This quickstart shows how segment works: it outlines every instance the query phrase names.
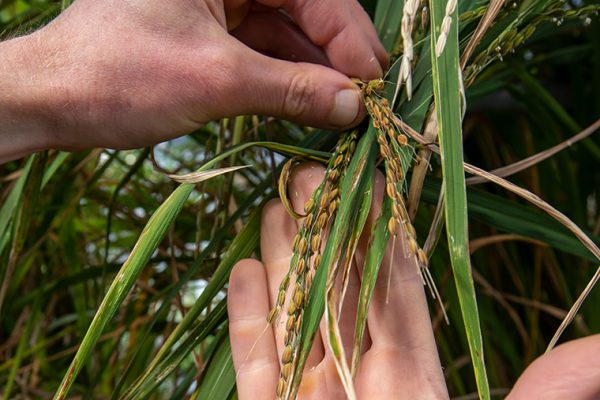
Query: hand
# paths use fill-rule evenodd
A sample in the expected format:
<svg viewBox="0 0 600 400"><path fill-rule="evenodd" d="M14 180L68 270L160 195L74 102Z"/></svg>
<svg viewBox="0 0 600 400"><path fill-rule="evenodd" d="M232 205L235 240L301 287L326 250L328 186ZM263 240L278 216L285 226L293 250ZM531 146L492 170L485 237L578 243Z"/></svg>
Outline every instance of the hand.
<svg viewBox="0 0 600 400"><path fill-rule="evenodd" d="M557 347L550 352L540 357L533 362L518 379L511 393L507 396L506 400L535 400L539 399L550 400L600 400L600 334L571 341Z"/></svg>
<svg viewBox="0 0 600 400"><path fill-rule="evenodd" d="M253 114L270 115L308 125L339 129L355 125L364 115L357 88L347 76L369 79L379 78L388 60L368 16L356 0L299 1L295 0L175 0L168 2L153 0L78 0L48 25L30 35L0 43L0 51L3 55L0 83L0 161L14 154L46 148L79 149L94 147L131 148L149 145L192 131L208 121L234 115ZM22 136L29 131L34 142Z"/></svg>
<svg viewBox="0 0 600 400"><path fill-rule="evenodd" d="M403 254L404 245L397 243L390 287L387 284L391 252L389 247L383 261L368 315L367 337L363 349L362 361L355 385L359 399L447 399L448 395L433 335L424 292L414 259ZM285 315L273 330L265 321L277 295L278 286L289 265L292 253L292 242L298 228L297 223L285 211L279 200L267 204L263 211L261 230L261 246L262 262L249 259L241 261L234 267L230 278L228 294L229 329L239 399L274 399L277 386L285 326ZM512 400L587 400L600 399L600 334L564 344L536 360L521 376L507 399ZM323 338L328 333L322 322L307 363L299 392L300 399L346 399L345 395L337 374L333 359ZM340 319L340 327L345 348L349 350L352 345L361 272L368 238L363 234L356 253L353 272ZM301 209L323 177L323 167L310 163L294 169L289 187L295 209ZM376 174L373 204L364 232L369 232L380 211L384 180L380 173ZM389 303L385 302L389 289Z"/></svg>
<svg viewBox="0 0 600 400"><path fill-rule="evenodd" d="M390 285L388 281L391 245L385 255L367 319L367 337L356 382L358 399L446 399L448 396L432 331L423 285L419 276L415 259L403 253L405 246L397 242ZM231 274L228 295L228 305L233 362L236 370L238 395L240 399L273 399L277 387L285 326L285 314L274 330L267 326L266 317L277 296L278 285L289 265L292 253L292 243L297 230L297 224L287 213L279 201L271 201L263 210L261 230L261 245L262 263L255 260L244 260L238 263ZM326 327L322 323L307 362L299 393L300 399L346 399L326 340ZM357 250L340 322L342 339L347 350L352 348L361 273L369 235L363 235ZM294 169L289 186L292 203L296 209L301 209L323 177L324 167L310 163ZM374 197L365 232L369 232L379 213L384 191L384 178L379 172L375 179Z"/></svg>

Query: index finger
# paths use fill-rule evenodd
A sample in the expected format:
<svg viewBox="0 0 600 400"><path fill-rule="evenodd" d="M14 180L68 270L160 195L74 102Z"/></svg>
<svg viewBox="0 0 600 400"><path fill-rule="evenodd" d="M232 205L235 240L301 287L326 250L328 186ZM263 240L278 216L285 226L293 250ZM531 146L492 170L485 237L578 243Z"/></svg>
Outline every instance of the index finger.
<svg viewBox="0 0 600 400"><path fill-rule="evenodd" d="M349 76L367 80L379 78L383 73L382 65L386 63L386 54L381 44L373 39L376 35L371 23L367 25L362 21L356 21L356 0L257 0L262 4L275 8L281 8L290 14L294 20L313 43L323 48L335 69Z"/></svg>

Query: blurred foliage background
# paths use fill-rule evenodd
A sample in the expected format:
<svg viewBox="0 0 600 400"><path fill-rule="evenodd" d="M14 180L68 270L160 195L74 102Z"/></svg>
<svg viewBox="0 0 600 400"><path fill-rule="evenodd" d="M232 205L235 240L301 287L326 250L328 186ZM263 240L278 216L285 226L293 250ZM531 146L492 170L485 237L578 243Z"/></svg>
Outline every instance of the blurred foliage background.
<svg viewBox="0 0 600 400"><path fill-rule="evenodd" d="M0 385L4 398L51 398L59 386L112 280L131 252L149 218L178 186L153 166L150 149L127 151L99 150L77 153L51 152L0 165ZM256 246L257 225L254 211L266 199L276 195L278 167L290 154L289 148L254 146L226 157L218 166L253 165L230 175L220 176L197 185L138 277L133 288L104 329L69 394L69 398L122 398L140 377L149 377L136 396L158 398L235 398L222 290L227 274L219 272L221 281L199 307L197 301L218 267L228 260L226 251L236 236L252 246L239 253L240 258L252 254ZM470 247L491 396L501 399L527 365L543 352L562 319L597 268L599 262L562 226L508 191L490 183L468 187ZM560 12L547 15L522 45L500 50L466 89L467 108L463 126L465 161L489 170L508 165L566 140L600 118L600 22L592 7L590 12L563 19ZM254 141L270 142L329 152L338 135L256 115L214 122L187 136L155 147L155 164L172 173L189 172L234 145ZM509 178L555 206L599 243L600 142L596 134ZM452 398L478 398L446 243L440 239L431 259L431 269L449 314L450 326L444 323L437 304L430 302L436 337ZM55 17L66 3L46 0L0 0L0 31L2 39L27 32ZM414 226L422 240L428 235L439 192L441 171L438 159L433 157ZM594 288L562 341L600 332L600 289ZM581 0L566 2L528 0L506 3L486 40L491 43L523 3L558 4L559 10L582 9L599 3ZM153 365L157 350L191 311L198 314L184 332L201 333L202 340L182 342L167 349L169 360ZM461 2L461 47L489 3L483 0ZM372 15L386 2L397 30L383 40L397 44L401 9L386 1L368 0L362 3ZM214 371L226 371L217 378Z"/></svg>

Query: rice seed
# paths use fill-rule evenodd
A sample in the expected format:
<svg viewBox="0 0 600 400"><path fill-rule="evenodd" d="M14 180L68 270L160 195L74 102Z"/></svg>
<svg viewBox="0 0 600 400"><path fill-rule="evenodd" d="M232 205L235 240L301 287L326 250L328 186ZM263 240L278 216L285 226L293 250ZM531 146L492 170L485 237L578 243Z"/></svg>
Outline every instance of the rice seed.
<svg viewBox="0 0 600 400"><path fill-rule="evenodd" d="M413 225L409 222L408 217L407 219L405 214L403 217L403 218L405 225L405 229L408 237L416 237L416 231Z"/></svg>
<svg viewBox="0 0 600 400"><path fill-rule="evenodd" d="M426 267L428 264L428 260L426 255L424 251L420 248L417 251L417 257L419 262L422 267Z"/></svg>
<svg viewBox="0 0 600 400"><path fill-rule="evenodd" d="M286 381L281 378L280 378L278 382L277 389L277 393L276 393L278 398L282 398L284 396L286 388Z"/></svg>
<svg viewBox="0 0 600 400"><path fill-rule="evenodd" d="M339 190L336 188L331 190L328 196L330 202L334 201L337 197L339 193Z"/></svg>
<svg viewBox="0 0 600 400"><path fill-rule="evenodd" d="M440 57L444 49L450 29L452 18L451 14L453 13L456 7L458 0L448 0L446 6L445 15L442 21L440 30L440 34L438 37L435 50L436 52L436 57Z"/></svg>
<svg viewBox="0 0 600 400"><path fill-rule="evenodd" d="M321 260L321 254L317 254L314 259L314 263L313 264L315 269L317 269L320 264Z"/></svg>
<svg viewBox="0 0 600 400"><path fill-rule="evenodd" d="M278 306L282 306L285 302L286 290L284 289L285 290L281 290L278 292L277 303Z"/></svg>
<svg viewBox="0 0 600 400"><path fill-rule="evenodd" d="M328 204L328 197L327 193L322 193L320 198L319 201L319 208L322 209L326 208Z"/></svg>
<svg viewBox="0 0 600 400"><path fill-rule="evenodd" d="M288 312L287 310L288 316L293 315L296 313L297 309L297 305L294 301L290 301L288 308Z"/></svg>
<svg viewBox="0 0 600 400"><path fill-rule="evenodd" d="M322 212L319 216L317 220L317 226L319 229L323 229L326 225L327 224L328 216L327 212Z"/></svg>
<svg viewBox="0 0 600 400"><path fill-rule="evenodd" d="M295 303L296 307L297 308L298 308L303 304L304 296L304 292L301 286L297 284L293 296L293 303Z"/></svg>
<svg viewBox="0 0 600 400"><path fill-rule="evenodd" d="M311 226L314 218L314 214L311 213L306 216L303 222L303 224L306 226Z"/></svg>
<svg viewBox="0 0 600 400"><path fill-rule="evenodd" d="M308 244L306 238L302 237L301 237L298 243L297 249L297 253L302 256L306 254L306 252L308 249Z"/></svg>
<svg viewBox="0 0 600 400"><path fill-rule="evenodd" d="M304 210L306 214L308 214L312 212L314 208L315 202L313 197L312 197L305 203ZM305 225L309 225L311 224L307 224Z"/></svg>
<svg viewBox="0 0 600 400"><path fill-rule="evenodd" d="M380 149L381 154L383 155L384 159L388 159L392 158L392 155L390 150L389 147L385 146L381 146Z"/></svg>
<svg viewBox="0 0 600 400"><path fill-rule="evenodd" d="M290 362L283 364L281 371L282 376L286 382L287 381L288 381L292 371L292 363Z"/></svg>
<svg viewBox="0 0 600 400"><path fill-rule="evenodd" d="M286 322L286 331L291 331L295 330L296 320L295 315L289 315Z"/></svg>
<svg viewBox="0 0 600 400"><path fill-rule="evenodd" d="M320 245L321 240L320 233L319 235L318 233L314 235L311 240L311 251L315 254L320 247Z"/></svg>
<svg viewBox="0 0 600 400"><path fill-rule="evenodd" d="M397 219L395 217L391 217L388 222L388 229L391 235L396 236L398 227Z"/></svg>
<svg viewBox="0 0 600 400"><path fill-rule="evenodd" d="M296 266L296 275L301 276L302 276L305 270L305 264L306 266L305 259L303 258L299 260Z"/></svg>
<svg viewBox="0 0 600 400"><path fill-rule="evenodd" d="M409 237L408 239L408 243L409 251L416 256L419 249L419 247L415 239L411 237Z"/></svg>
<svg viewBox="0 0 600 400"><path fill-rule="evenodd" d="M339 176L339 172L337 169L333 169L328 176L328 181L332 182L337 180L337 179Z"/></svg>
<svg viewBox="0 0 600 400"><path fill-rule="evenodd" d="M388 182L386 185L386 190L388 197L390 197L392 200L395 196L395 193L396 191L394 187L393 183L388 181Z"/></svg>
<svg viewBox="0 0 600 400"><path fill-rule="evenodd" d="M339 203L339 198L338 200L332 201L329 205L329 207L328 212L330 216L333 216L338 207Z"/></svg>
<svg viewBox="0 0 600 400"><path fill-rule="evenodd" d="M411 66L414 55L412 33L414 22L418 8L419 0L405 0L403 8L403 14L401 22L401 34L403 41L403 54L399 74L399 78L394 97L393 104L395 103L400 87L403 82L405 83L406 92L408 100L411 100L412 94L412 81Z"/></svg>
<svg viewBox="0 0 600 400"><path fill-rule="evenodd" d="M402 146L407 146L408 144L408 139L406 135L399 133L398 133L396 137L396 141Z"/></svg>
<svg viewBox="0 0 600 400"><path fill-rule="evenodd" d="M278 315L280 310L276 307L273 307L270 311L268 315L267 320L269 323L273 323L276 319Z"/></svg>
<svg viewBox="0 0 600 400"><path fill-rule="evenodd" d="M394 202L392 205L392 211L393 215L399 218L402 214L401 208L398 204Z"/></svg>
<svg viewBox="0 0 600 400"><path fill-rule="evenodd" d="M285 364L291 362L293 352L291 346L285 346L282 356L282 363Z"/></svg>

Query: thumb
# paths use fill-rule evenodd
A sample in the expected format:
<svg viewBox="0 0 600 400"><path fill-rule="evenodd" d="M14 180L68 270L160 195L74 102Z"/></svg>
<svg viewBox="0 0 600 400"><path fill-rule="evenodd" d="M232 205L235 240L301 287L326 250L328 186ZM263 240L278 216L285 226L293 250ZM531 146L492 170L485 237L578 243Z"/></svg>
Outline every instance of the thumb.
<svg viewBox="0 0 600 400"><path fill-rule="evenodd" d="M269 115L306 125L325 128L339 129L348 128L357 124L366 114L362 105L360 90L348 77L328 67L307 63L297 63L279 60L265 56L248 49L243 57L244 63L239 65L237 77L242 86L237 89L239 94L235 105L239 114L258 114Z"/></svg>
<svg viewBox="0 0 600 400"><path fill-rule="evenodd" d="M554 400L567 399L575 400L596 399L600 398L600 355L600 334L591 336L565 343L534 361L517 381L507 400L543 399Z"/></svg>

